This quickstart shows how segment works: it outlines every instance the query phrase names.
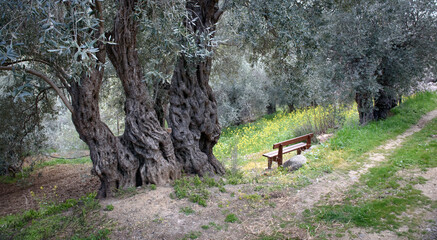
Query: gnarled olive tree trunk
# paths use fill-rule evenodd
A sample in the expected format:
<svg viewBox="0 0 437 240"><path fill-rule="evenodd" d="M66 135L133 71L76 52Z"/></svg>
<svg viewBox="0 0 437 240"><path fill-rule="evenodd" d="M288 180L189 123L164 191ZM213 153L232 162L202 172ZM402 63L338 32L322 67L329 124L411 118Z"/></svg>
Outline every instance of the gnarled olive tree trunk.
<svg viewBox="0 0 437 240"><path fill-rule="evenodd" d="M359 120L361 125L364 125L373 120L373 101L371 93L366 91L357 91L355 95L355 100L357 104L357 109L359 113Z"/></svg>
<svg viewBox="0 0 437 240"><path fill-rule="evenodd" d="M99 198L111 196L113 190L120 188L135 186L135 174L138 167L138 163L132 154L110 130L101 120L98 103L100 86L102 82L103 70L95 70L90 74L84 74L80 83L74 83L71 87L72 105L74 109L74 113L72 116L73 122L80 137L89 147L90 151L90 156L93 163L93 173L97 175L102 183L98 194Z"/></svg>
<svg viewBox="0 0 437 240"><path fill-rule="evenodd" d="M125 108L126 119L125 120L125 132L121 137L121 141L139 162L139 167L136 174L137 185L150 183L161 184L177 178L180 176L181 169L175 157L170 135L161 127L154 109L153 102L148 93L144 82L141 68L138 57L136 45L136 40L138 29L138 25L133 14L135 10L136 0L126 0L119 3L120 7L115 21L113 30L111 34L117 45L108 45L108 56L112 63L122 83L126 97Z"/></svg>
<svg viewBox="0 0 437 240"><path fill-rule="evenodd" d="M379 90L378 95L375 99L375 104L373 112L373 116L375 120L377 120L386 119L391 109L397 106L398 100L398 99L388 92L387 92L384 88Z"/></svg>
<svg viewBox="0 0 437 240"><path fill-rule="evenodd" d="M125 133L117 138L101 120L98 105L100 87L102 83L104 69L102 64L89 72L83 74L81 81L72 85L70 91L74 110L73 121L81 139L90 147L90 155L93 162L93 171L101 179L101 186L97 197L110 197L115 189L139 186L147 183L161 184L166 183L173 179L178 178L181 174L181 165L176 161L170 135L162 129L157 119L152 103L142 79L142 74L136 50L136 44L137 24L134 19L133 14L136 2L135 0L119 1L119 10L115 20L113 30L110 34L117 44L104 46L103 43L98 43L99 51L96 55L100 63L103 64L107 53L123 85L126 97L125 108Z"/></svg>
<svg viewBox="0 0 437 240"><path fill-rule="evenodd" d="M170 95L169 124L172 129L172 138L177 160L183 164L184 171L188 173L193 173L201 175L210 174L224 174L225 170L223 166L216 158L213 153L213 147L217 142L221 132L217 114L217 104L212 90L209 84L209 79L212 63L212 58L210 55L201 57L193 57L182 54L178 57L170 89ZM214 0L198 0L194 1L188 1L186 5L188 18L185 23L186 28L194 35L198 49L211 51L211 47L201 40L201 35L205 36L207 35L212 36L215 30L215 26L221 14L221 10L218 9L218 1Z"/></svg>
<svg viewBox="0 0 437 240"><path fill-rule="evenodd" d="M158 120L160 124L164 129L165 125L165 121L168 121L168 114L169 94L170 84L166 82L162 82L164 83L159 83L157 87L154 90L154 97L155 99L154 104L154 108L157 115Z"/></svg>
<svg viewBox="0 0 437 240"><path fill-rule="evenodd" d="M387 57L383 57L381 63L379 67L379 71L377 71L377 81L381 86L374 100L374 106L373 115L375 120L386 119L391 109L397 106L398 100L396 96L396 92L393 84L397 82L392 79L394 75L390 73L391 68L389 59Z"/></svg>

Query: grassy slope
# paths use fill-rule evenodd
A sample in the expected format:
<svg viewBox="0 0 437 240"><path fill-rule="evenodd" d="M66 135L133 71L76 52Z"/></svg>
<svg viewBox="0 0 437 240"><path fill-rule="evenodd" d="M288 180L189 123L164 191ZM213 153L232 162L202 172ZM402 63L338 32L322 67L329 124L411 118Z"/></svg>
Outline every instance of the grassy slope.
<svg viewBox="0 0 437 240"><path fill-rule="evenodd" d="M394 137L402 133L412 125L416 123L424 114L437 108L437 94L428 93L420 93L407 99L404 103L392 110L393 116L383 121L373 122L364 127L360 127L356 125L349 125L340 130L330 142L332 149L344 149L356 156L368 151L382 144L386 140Z"/></svg>
<svg viewBox="0 0 437 240"><path fill-rule="evenodd" d="M403 212L412 212L416 209L424 209L431 210L437 208L437 202L430 199L423 195L421 191L414 188L414 185L426 183L426 179L419 177L410 178L397 174L400 170L406 171L416 169L420 169L425 172L429 168L433 168L437 167L437 140L431 137L432 134L437 134L437 119L435 119L419 132L408 138L403 147L396 150L388 157L388 161L376 167L371 168L369 172L361 177L360 181L351 188L347 193L343 202L333 205L329 204L322 204L311 210L306 211L307 222L309 227L314 227L321 221L328 223L340 223L354 226L372 228L378 231L383 230L392 230L396 231L400 226L408 226L409 230L408 232L397 233L414 239L419 234L420 229L416 224L422 220L416 216L401 217Z"/></svg>
<svg viewBox="0 0 437 240"><path fill-rule="evenodd" d="M430 135L437 134L437 118L420 131L409 137L402 147L397 149L387 157L387 161L373 168L366 174L361 177L359 183L355 184L347 193L343 202L333 205L324 203L313 209L306 211L307 223L306 227L314 227L321 221L328 223L339 223L361 227L368 227L378 230L395 230L404 225L409 226L409 231L402 234L413 239L420 230L415 224L421 220L410 217L406 218L399 217L403 212L426 208L435 208L437 204L424 195L418 190L414 188L415 184L423 183L427 180L421 177L406 178L398 174L399 170L420 169L425 172L428 168L437 167L437 140ZM346 128L341 130L331 142L332 151L344 150L349 152L351 156L356 156L371 150L386 139L391 138L401 133L412 124L416 123L421 115L437 107L437 95L428 93L420 95L408 100L405 105L395 110L396 115L388 120L378 123L374 123L362 128Z"/></svg>
<svg viewBox="0 0 437 240"><path fill-rule="evenodd" d="M262 157L262 153L270 151L273 143L285 140L294 137L296 132L302 124L306 125L311 124L313 129L318 129L317 125L329 124L339 126L343 126L328 143L332 152L326 149L318 150L311 157L315 168L320 169L324 167L324 171L331 171L333 167L344 165L344 161L349 162L357 161L362 154L380 145L385 141L401 133L418 121L423 114L437 108L437 94L427 93L420 93L409 98L400 106L392 110L393 116L386 120L371 123L364 127L358 125L358 118L355 108L339 108L334 111L331 107L326 108L306 109L291 113L279 113L275 115L270 115L256 122L224 129L221 137L214 150L215 154L226 166L237 165L245 170L266 167L266 159Z"/></svg>

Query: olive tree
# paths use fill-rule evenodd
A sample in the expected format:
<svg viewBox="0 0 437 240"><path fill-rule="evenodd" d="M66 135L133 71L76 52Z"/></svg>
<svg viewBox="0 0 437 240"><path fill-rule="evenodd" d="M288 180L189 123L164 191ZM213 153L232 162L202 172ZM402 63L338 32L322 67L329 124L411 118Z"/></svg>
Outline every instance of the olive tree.
<svg viewBox="0 0 437 240"><path fill-rule="evenodd" d="M220 131L217 121L215 99L208 85L211 56L198 56L188 57L187 52L180 54L176 63L173 77L171 93L172 108L170 121L173 132L172 137L160 124L154 106L154 102L144 77L144 67L141 63L139 41L142 19L149 16L147 7L142 2L134 0L106 1L92 1L86 0L72 1L39 0L35 1L0 1L1 6L5 11L0 20L2 28L0 33L1 71L17 71L34 76L52 87L72 114L72 120L81 139L88 145L93 166L93 172L100 178L101 184L98 197L112 196L114 189L150 184L163 184L179 177L183 168L188 172L203 174L208 173L224 173L223 167L212 154L212 148L218 139ZM175 27L174 31L182 33L183 39L192 39L194 44L183 44L211 52L210 40L222 11L218 7L218 1L199 1L194 2L158 1L163 9L183 9L181 24ZM122 135L116 136L100 118L99 96L105 74L105 69L110 62L113 67L124 91L125 130ZM174 6L183 3L182 8Z"/></svg>
<svg viewBox="0 0 437 240"><path fill-rule="evenodd" d="M44 131L43 121L47 118L54 115L53 107L54 101L54 97L47 85L39 82L31 78L25 77L23 82L23 76L16 76L22 81L17 81L11 74L4 76L0 76L0 80L3 83L0 89L0 175L6 174L10 174L14 175L21 170L25 159L28 155L33 154L40 153L45 146L45 141L47 137ZM33 92L31 96L29 92Z"/></svg>
<svg viewBox="0 0 437 240"><path fill-rule="evenodd" d="M246 123L252 121L265 114L266 108L269 98L269 92L272 82L268 78L266 73L262 64L249 64L245 58L244 51L239 51L236 46L232 48L226 47L217 54L215 59L215 63L212 71L212 87L217 97L219 118L221 125L225 127L232 125L236 125Z"/></svg>
<svg viewBox="0 0 437 240"><path fill-rule="evenodd" d="M292 1L275 0L271 1L235 1L230 16L225 19L228 24L224 34L228 32L238 33L231 37L231 43L243 42L242 47L246 48L252 63L260 62L264 65L268 78L271 83L268 91L269 99L268 112L273 113L277 104L287 106L291 110L297 107L307 106L318 101L323 102L319 99L318 92L315 92L310 73L312 65L310 63L318 47L316 29L323 20L320 16L325 8L324 1Z"/></svg>
<svg viewBox="0 0 437 240"><path fill-rule="evenodd" d="M176 64L170 88L170 97L169 124L172 129L172 138L175 149L176 158L183 164L183 169L188 173L194 173L202 175L210 173L224 174L225 170L222 164L217 160L212 151L219 138L221 130L218 120L217 109L217 103L213 92L209 84L212 62L212 49L215 43L214 38L216 31L216 25L223 13L223 7L219 8L218 0L199 0L195 1L187 1L186 5L187 13L187 17L183 23L187 31L187 37L184 38L185 43L185 47L177 57Z"/></svg>
<svg viewBox="0 0 437 240"><path fill-rule="evenodd" d="M399 97L415 84L417 78L431 65L435 65L436 43L435 35L437 24L436 20L437 6L435 1L412 0L392 1L356 1L350 4L343 4L333 5L330 11L325 12L324 17L327 23L319 28L321 33L320 42L322 53L319 60L321 69L325 70L325 75L333 84L333 89L337 89L344 94L353 93L357 104L361 123L364 124L374 119L378 120L387 117L388 111L396 105Z"/></svg>

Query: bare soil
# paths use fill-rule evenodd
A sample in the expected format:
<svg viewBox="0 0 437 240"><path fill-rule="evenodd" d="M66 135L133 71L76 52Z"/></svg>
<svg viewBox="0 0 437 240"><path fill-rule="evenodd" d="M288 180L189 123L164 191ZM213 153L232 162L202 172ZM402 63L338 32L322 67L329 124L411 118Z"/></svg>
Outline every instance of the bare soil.
<svg viewBox="0 0 437 240"><path fill-rule="evenodd" d="M367 161L357 170L345 173L333 172L313 181L310 185L302 189L284 189L276 191L254 191L255 184L225 185L226 192L222 193L216 188L212 188L207 207L203 207L184 199L173 199L169 196L173 191L172 186L162 186L153 191L147 186L137 189L138 195L101 200L101 206L114 205L114 210L105 213L118 224L112 232L111 239L182 239L190 234L195 235L200 239L255 239L264 234L269 235L280 233L290 238L303 239L313 239L308 230L299 226L299 221L304 210L312 207L321 200L329 196L329 202L334 203L343 199L346 191L365 173L371 168L386 160L385 155L399 146L404 142L405 138L422 129L425 124L437 116L437 110L429 113L404 133L389 141L367 155ZM4 215L17 212L36 207L39 199L54 197L53 187L57 186L58 201L70 198L76 198L97 190L99 186L99 179L90 175L91 163L83 165L60 165L41 169L32 174L28 180L14 184L0 184L0 215ZM405 175L418 174L429 180L425 183L414 186L433 200L437 200L437 168L433 168L424 173L419 171L400 173ZM350 234L346 234L337 239L403 239L394 232L386 231L377 233L371 232L367 229L353 228ZM425 221L422 227L425 234L420 238L427 239L437 239L437 212L421 210L410 215L421 215ZM226 215L233 213L238 217L239 223L229 223L225 222ZM180 210L185 207L189 207L196 211L188 216ZM263 199L251 199L250 195L255 193L261 195ZM31 197L31 190L35 193L37 197ZM402 228L397 231L409 231Z"/></svg>
<svg viewBox="0 0 437 240"><path fill-rule="evenodd" d="M71 198L78 198L92 192L97 191L100 184L99 179L91 174L92 165L91 164L67 165L60 165L45 167L33 172L28 178L20 179L15 184L10 184L0 183L0 216L19 212L30 209L37 209L40 203L51 201L64 201ZM30 193L33 192L34 196Z"/></svg>

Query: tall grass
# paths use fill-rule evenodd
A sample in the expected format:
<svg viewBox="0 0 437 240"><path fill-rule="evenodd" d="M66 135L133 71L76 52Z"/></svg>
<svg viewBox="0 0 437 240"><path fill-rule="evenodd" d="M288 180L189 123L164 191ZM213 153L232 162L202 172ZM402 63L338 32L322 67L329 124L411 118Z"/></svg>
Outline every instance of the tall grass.
<svg viewBox="0 0 437 240"><path fill-rule="evenodd" d="M237 150L239 156L244 156L250 154L271 150L273 144L282 141L304 134L311 132L318 134L340 126L347 122L357 122L358 116L355 106L345 107L347 106L331 106L326 107L320 106L301 109L289 113L285 112L281 112L272 115L268 115L253 123L225 128L218 143L214 149L214 154L222 161L231 158Z"/></svg>

